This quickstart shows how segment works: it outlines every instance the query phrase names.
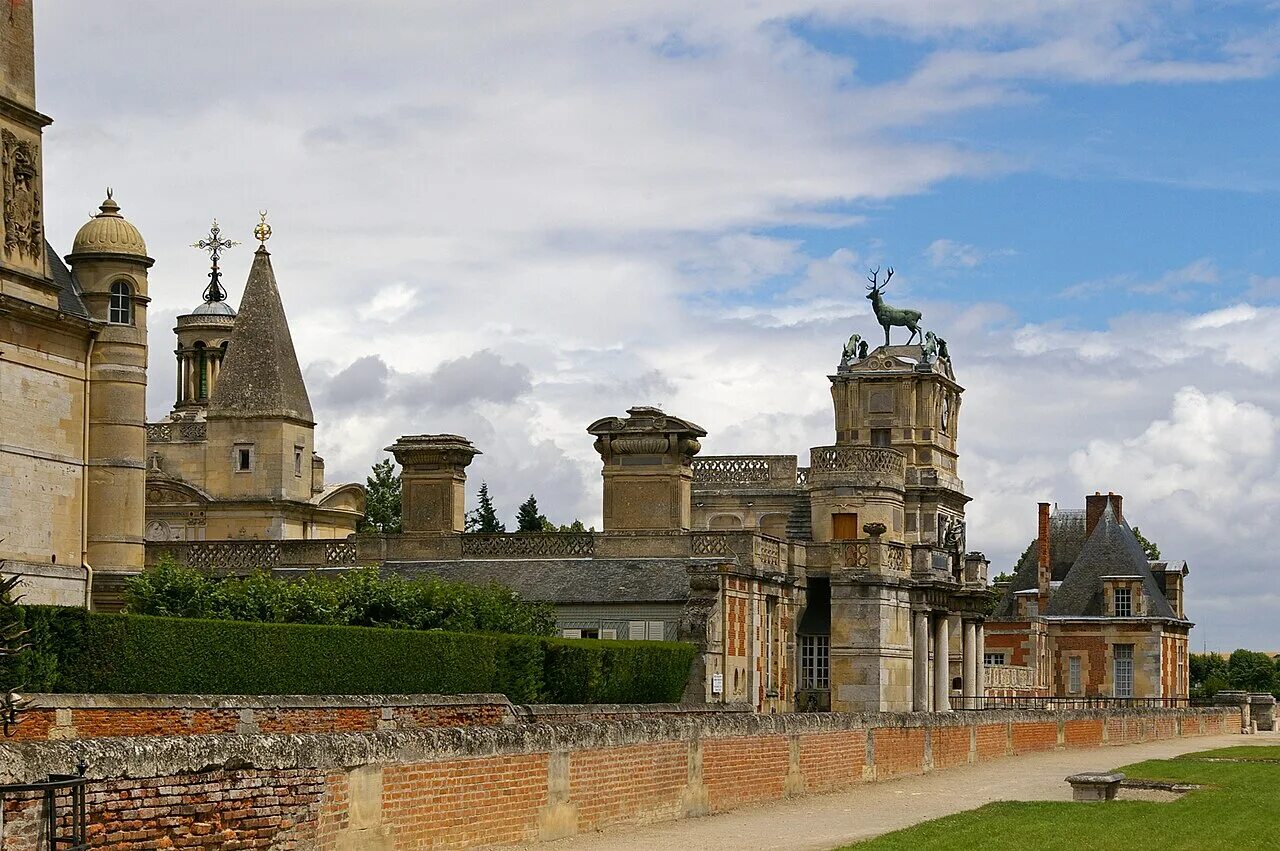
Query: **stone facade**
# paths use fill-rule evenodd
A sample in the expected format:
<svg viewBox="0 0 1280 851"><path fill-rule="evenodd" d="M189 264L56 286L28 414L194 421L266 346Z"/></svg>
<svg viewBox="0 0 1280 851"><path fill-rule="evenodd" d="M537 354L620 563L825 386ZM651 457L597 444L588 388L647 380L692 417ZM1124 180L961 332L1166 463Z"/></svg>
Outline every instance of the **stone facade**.
<svg viewBox="0 0 1280 851"><path fill-rule="evenodd" d="M142 489L145 461L142 444L145 393L147 270L151 263L141 237L110 196L76 235L67 266L45 239L42 131L52 120L35 110L33 15L31 3L15 3L0 24L0 183L3 187L4 242L0 250L0 436L0 556L6 572L24 576L20 592L31 602L85 605L93 576L136 571L143 565Z"/></svg>

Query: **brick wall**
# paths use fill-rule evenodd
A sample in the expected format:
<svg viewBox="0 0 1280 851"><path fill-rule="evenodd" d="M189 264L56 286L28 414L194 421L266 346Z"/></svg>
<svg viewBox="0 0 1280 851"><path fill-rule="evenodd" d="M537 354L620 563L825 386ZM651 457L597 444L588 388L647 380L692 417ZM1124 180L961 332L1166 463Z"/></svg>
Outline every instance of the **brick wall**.
<svg viewBox="0 0 1280 851"><path fill-rule="evenodd" d="M262 697L193 695L73 695L39 694L31 696L31 708L24 711L11 739L23 740L254 733L315 733L360 732L433 727L484 726L512 723L520 710L501 695L266 696ZM597 707L623 716L634 707ZM581 715L587 707L564 707Z"/></svg>
<svg viewBox="0 0 1280 851"><path fill-rule="evenodd" d="M461 848L546 840L622 824L674 819L797 794L842 788L863 781L1004 757L1007 753L1094 746L1240 728L1239 708L1133 711L993 712L948 714L667 715L638 719L519 724L319 735L221 735L0 743L0 775L16 783L36 780L86 761L92 848L269 847L280 849L399 848ZM35 851L40 804L28 793L6 799L3 840L6 851Z"/></svg>

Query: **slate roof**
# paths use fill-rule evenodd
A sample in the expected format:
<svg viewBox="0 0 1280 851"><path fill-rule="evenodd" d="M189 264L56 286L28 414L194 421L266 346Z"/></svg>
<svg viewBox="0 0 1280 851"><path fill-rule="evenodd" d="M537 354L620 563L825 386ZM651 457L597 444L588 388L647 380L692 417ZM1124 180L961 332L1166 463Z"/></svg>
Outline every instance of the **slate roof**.
<svg viewBox="0 0 1280 851"><path fill-rule="evenodd" d="M283 417L314 423L314 417L293 344L287 320L268 253L264 247L260 247L255 253L228 348L209 407L209 415L262 418Z"/></svg>
<svg viewBox="0 0 1280 851"><path fill-rule="evenodd" d="M58 287L59 309L64 313L85 318L90 318L87 309L81 297L82 290L73 274L50 244L46 240L45 247L48 267L54 282Z"/></svg>
<svg viewBox="0 0 1280 851"><path fill-rule="evenodd" d="M1176 618L1150 568L1145 551L1126 522L1116 517L1112 505L1108 503L1093 532L1085 543L1080 555L1061 585L1051 596L1047 614L1051 616L1102 616L1104 612L1102 576L1132 576L1142 579L1148 617Z"/></svg>
<svg viewBox="0 0 1280 851"><path fill-rule="evenodd" d="M585 559L487 560L390 562L383 569L405 577L434 576L447 580L481 584L492 582L508 587L525 599L560 604L650 603L684 603L690 596L689 566L700 564L723 564L724 558L698 559L682 558L583 558Z"/></svg>
<svg viewBox="0 0 1280 851"><path fill-rule="evenodd" d="M1102 576L1132 576L1141 578L1145 597L1148 601L1147 616L1178 619L1169 604L1140 543L1127 522L1117 516L1109 502L1092 533L1085 541L1084 534L1084 513L1057 511L1050 519L1050 544L1053 581L1062 583L1051 594L1046 615L1070 617L1102 616L1104 612ZM993 615L997 619L1016 618L1015 592L1036 588L1036 554L1034 545L1016 569L1014 579Z"/></svg>
<svg viewBox="0 0 1280 851"><path fill-rule="evenodd" d="M1051 582L1062 582L1072 566L1079 557L1085 542L1085 510L1059 509L1050 516L1050 550ZM1012 592L1035 589L1038 583L1038 554L1034 539L1030 547L1016 567L1011 585L996 610L994 617L1013 618L1017 612Z"/></svg>

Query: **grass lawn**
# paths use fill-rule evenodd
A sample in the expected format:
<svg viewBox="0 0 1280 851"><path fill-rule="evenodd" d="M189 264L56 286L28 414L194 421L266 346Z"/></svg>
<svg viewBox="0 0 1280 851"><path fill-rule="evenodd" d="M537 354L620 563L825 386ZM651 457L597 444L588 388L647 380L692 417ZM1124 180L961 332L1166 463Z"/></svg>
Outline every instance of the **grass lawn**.
<svg viewBox="0 0 1280 851"><path fill-rule="evenodd" d="M1206 786L1172 802L1116 801L1103 804L1056 802L1001 802L925 823L851 846L859 851L938 849L1068 849L1080 851L1087 849L1161 849L1280 849L1280 747L1242 746L1199 752L1172 759L1146 761L1120 768L1128 777L1201 784Z"/></svg>

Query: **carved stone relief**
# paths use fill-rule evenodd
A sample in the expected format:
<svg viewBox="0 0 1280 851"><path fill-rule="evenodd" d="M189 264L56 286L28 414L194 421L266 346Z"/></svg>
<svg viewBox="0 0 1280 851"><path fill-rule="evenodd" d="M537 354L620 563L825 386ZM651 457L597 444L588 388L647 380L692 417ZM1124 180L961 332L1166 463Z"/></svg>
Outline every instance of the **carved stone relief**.
<svg viewBox="0 0 1280 851"><path fill-rule="evenodd" d="M43 250L42 209L37 177L38 147L34 142L20 140L10 131L4 130L0 137L3 144L3 170L5 249L6 257L15 255L38 261Z"/></svg>

